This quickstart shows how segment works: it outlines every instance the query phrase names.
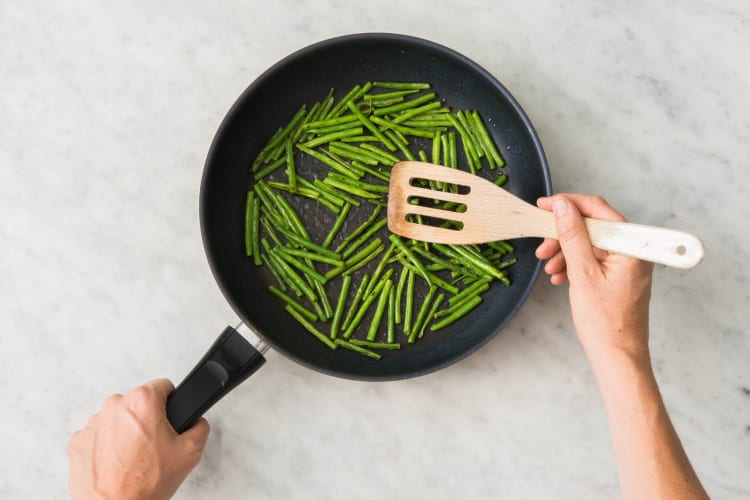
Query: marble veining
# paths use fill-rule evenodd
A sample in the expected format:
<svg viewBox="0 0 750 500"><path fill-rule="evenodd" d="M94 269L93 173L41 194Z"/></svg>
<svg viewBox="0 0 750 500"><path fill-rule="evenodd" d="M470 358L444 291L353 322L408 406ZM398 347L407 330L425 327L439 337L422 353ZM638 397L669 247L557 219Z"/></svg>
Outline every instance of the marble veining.
<svg viewBox="0 0 750 500"><path fill-rule="evenodd" d="M50 2L0 1L0 357L4 371L0 381L0 498L61 498L66 494L66 439L109 394L162 375L179 381L225 324L237 321L214 284L202 251L196 203L202 166L212 136L230 104L262 71L293 50L344 33L382 31L406 33L434 40L468 55L500 79L522 103L540 135L549 159L555 190L601 193L631 220L694 231L706 241L707 259L693 271L656 268L652 312L653 359L667 406L697 472L713 498L750 497L750 336L747 210L750 145L750 70L745 62L750 41L750 6L745 2L608 2L385 1L373 4L332 0L259 2ZM179 491L177 498L331 499L432 498L617 498L619 494L606 417L590 371L572 329L565 292L540 279L526 305L501 334L480 351L448 369L414 380L376 384L344 381L312 372L271 351L267 365L208 414L213 429L203 461Z"/></svg>

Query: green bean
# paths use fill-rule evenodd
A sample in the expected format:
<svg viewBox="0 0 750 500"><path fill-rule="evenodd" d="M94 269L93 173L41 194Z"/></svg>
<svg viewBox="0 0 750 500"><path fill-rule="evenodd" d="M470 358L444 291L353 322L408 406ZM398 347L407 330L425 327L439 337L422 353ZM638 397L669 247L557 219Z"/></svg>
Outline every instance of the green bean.
<svg viewBox="0 0 750 500"><path fill-rule="evenodd" d="M359 304L364 297L364 291L368 284L369 280L369 275L365 274L362 279L354 295L352 302L345 318L341 325L341 329L344 330L348 327L355 314L358 309Z"/></svg>
<svg viewBox="0 0 750 500"><path fill-rule="evenodd" d="M262 265L259 239L260 237L260 227L259 223L261 210L260 207L260 198L253 198L252 219L252 254L254 265L258 266Z"/></svg>
<svg viewBox="0 0 750 500"><path fill-rule="evenodd" d="M455 114L459 121L467 132L470 138L473 147L477 156L477 159L482 159L485 155L485 153L476 131L473 124L462 111L459 111Z"/></svg>
<svg viewBox="0 0 750 500"><path fill-rule="evenodd" d="M441 138L442 134L438 131L432 139L432 163L440 166L440 154Z"/></svg>
<svg viewBox="0 0 750 500"><path fill-rule="evenodd" d="M389 173L373 169L368 166L357 161L353 160L351 165L375 177L388 182L390 181L390 175Z"/></svg>
<svg viewBox="0 0 750 500"><path fill-rule="evenodd" d="M343 277L342 285L333 317L330 329L330 333L329 335L331 339L335 339L337 337L340 325L343 318L343 314L352 279L351 276L348 275Z"/></svg>
<svg viewBox="0 0 750 500"><path fill-rule="evenodd" d="M295 165L294 161L293 144L291 140L286 140L286 155L287 171L288 183L294 190L297 186Z"/></svg>
<svg viewBox="0 0 750 500"><path fill-rule="evenodd" d="M356 160L369 165L378 165L379 159L367 154L361 152L359 148L354 147L344 143L338 143L339 145L332 143L329 146L329 151L334 154L352 160Z"/></svg>
<svg viewBox="0 0 750 500"><path fill-rule="evenodd" d="M246 197L245 216L245 250L246 256L252 256L253 252L253 223L254 191L249 190Z"/></svg>
<svg viewBox="0 0 750 500"><path fill-rule="evenodd" d="M371 119L373 123L380 125L383 129L390 129L395 132L399 132L405 135L409 135L433 139L435 132L427 131L400 125L386 119L374 115Z"/></svg>
<svg viewBox="0 0 750 500"><path fill-rule="evenodd" d="M399 114L393 119L393 123L401 123L411 118L424 113L435 109L441 107L441 103L436 101L422 106L415 107L409 110Z"/></svg>
<svg viewBox="0 0 750 500"><path fill-rule="evenodd" d="M308 148L313 148L323 144L332 142L341 138L345 137L358 135L362 135L363 131L363 127L356 127L358 128L353 128L330 133L325 135L319 136L316 138L305 143L304 146Z"/></svg>
<svg viewBox="0 0 750 500"><path fill-rule="evenodd" d="M409 142L402 134L395 130L390 130L388 129L383 132L387 137L393 141L393 143L400 147L402 152L409 151L409 156L410 154L413 158L413 154L408 150Z"/></svg>
<svg viewBox="0 0 750 500"><path fill-rule="evenodd" d="M406 279L408 275L409 271L404 268L400 274L398 283L396 287L395 298L395 303L394 320L395 324L401 324L401 320L402 316L401 311L401 304L403 295L403 291L406 283Z"/></svg>
<svg viewBox="0 0 750 500"><path fill-rule="evenodd" d="M343 207L348 201L333 193L329 189L320 188L321 184L316 184L305 179L299 176L298 181L301 186L311 189L318 193L319 197L327 200L334 204L338 207Z"/></svg>
<svg viewBox="0 0 750 500"><path fill-rule="evenodd" d="M273 251L280 257L289 264L293 266L315 281L324 285L329 279L318 273L315 269L300 261L295 257L291 255L283 248L278 248Z"/></svg>
<svg viewBox="0 0 750 500"><path fill-rule="evenodd" d="M400 91L388 92L373 94L367 94L362 97L364 101L370 100L375 101L388 100L401 97L402 98L407 95L409 95L418 92L417 88L410 90L404 90Z"/></svg>
<svg viewBox="0 0 750 500"><path fill-rule="evenodd" d="M366 336L367 340L371 342L375 340L381 323L383 314L385 310L390 292L393 283L391 280L387 280L380 293L375 311Z"/></svg>
<svg viewBox="0 0 750 500"><path fill-rule="evenodd" d="M352 344L357 345L363 347L374 349L382 349L397 350L401 347L400 343L390 342L390 341L385 343L381 342L372 342L364 340L355 339L351 339L349 342Z"/></svg>
<svg viewBox="0 0 750 500"><path fill-rule="evenodd" d="M306 258L311 260L326 263L335 266L342 266L344 263L344 261L340 259L336 259L313 252L305 251L287 247L283 247L282 250L286 253L296 257Z"/></svg>
<svg viewBox="0 0 750 500"><path fill-rule="evenodd" d="M357 107L350 102L347 105L352 112L362 124L372 132L375 136L379 138L380 142L384 144L390 151L396 151L396 146L380 132L380 130L374 125L372 121L365 116Z"/></svg>
<svg viewBox="0 0 750 500"><path fill-rule="evenodd" d="M513 258L503 261L496 265L497 270L502 270L513 265L517 263L518 259L516 258Z"/></svg>
<svg viewBox="0 0 750 500"><path fill-rule="evenodd" d="M317 281L315 281L312 283L317 293L320 300L317 302L322 305L322 309L324 314L320 315L323 321L327 321L332 318L333 314L333 310L329 299L325 289L324 285Z"/></svg>
<svg viewBox="0 0 750 500"><path fill-rule="evenodd" d="M448 150L449 154L448 161L448 166L452 168L458 168L457 159L456 132L448 132L448 141L449 145Z"/></svg>
<svg viewBox="0 0 750 500"><path fill-rule="evenodd" d="M357 84L330 110L326 118L330 120L340 116L345 110L347 104L351 99L351 98L359 93L362 87Z"/></svg>
<svg viewBox="0 0 750 500"><path fill-rule="evenodd" d="M442 303L445 297L444 294L440 293L433 302L432 306L428 312L426 316L422 322L419 329L418 338L422 338L428 324Z"/></svg>
<svg viewBox="0 0 750 500"><path fill-rule="evenodd" d="M394 113L419 106L432 100L437 96L434 92L430 92L419 97L405 102L377 109L372 113L377 116L382 116Z"/></svg>
<svg viewBox="0 0 750 500"><path fill-rule="evenodd" d="M294 309L306 318L311 321L317 321L318 318L316 314L306 308L298 302L284 293L280 290L272 285L267 287L271 293L280 299L288 305Z"/></svg>
<svg viewBox="0 0 750 500"><path fill-rule="evenodd" d="M355 120L353 121L349 121L335 125L325 127L321 127L308 129L308 132L314 135L326 135L331 133L354 129L362 126ZM350 137L358 135L356 134L352 134L354 135L344 137Z"/></svg>
<svg viewBox="0 0 750 500"><path fill-rule="evenodd" d="M426 128L435 128L435 131L443 131L443 129L447 129L448 127L452 127L452 123L448 120L444 119L418 119L422 117L417 116L411 119L401 122L404 126L417 128L421 127Z"/></svg>
<svg viewBox="0 0 750 500"><path fill-rule="evenodd" d="M272 262L269 256L265 255L261 255L262 263L267 266L277 283L281 291L285 292L288 288L283 278L276 267L275 268L275 263Z"/></svg>
<svg viewBox="0 0 750 500"><path fill-rule="evenodd" d="M312 121L317 119L318 113L322 107L320 102L316 101L310 109L306 114L300 125L295 133L293 137L293 143L297 143L304 137L308 135L305 129L306 124Z"/></svg>
<svg viewBox="0 0 750 500"><path fill-rule="evenodd" d="M321 255L340 260L341 256L338 252L332 251L309 240L299 236L286 229L279 227L278 229L287 239L289 241L297 244Z"/></svg>
<svg viewBox="0 0 750 500"><path fill-rule="evenodd" d="M380 139L373 135L364 135L360 136L343 137L340 142L350 143L348 142L380 142Z"/></svg>
<svg viewBox="0 0 750 500"><path fill-rule="evenodd" d="M321 245L323 248L328 248L340 230L348 215L351 209L352 205L347 203L339 214L336 220Z"/></svg>
<svg viewBox="0 0 750 500"><path fill-rule="evenodd" d="M393 254L395 249L395 245L391 244L386 251L386 252L382 257L375 270L372 275L372 280L368 288L365 293L369 294L375 286L375 281L379 279L382 272L388 260Z"/></svg>
<svg viewBox="0 0 750 500"><path fill-rule="evenodd" d="M339 125L347 123L353 123L357 121L356 117L352 115L343 116L332 118L322 120L312 121L308 123L304 126L304 130L308 130L307 131L321 128L325 128Z"/></svg>
<svg viewBox="0 0 750 500"><path fill-rule="evenodd" d="M401 240L397 235L391 234L389 238L405 256L415 267L418 272L430 283L430 279L424 266L422 263L414 254Z"/></svg>
<svg viewBox="0 0 750 500"><path fill-rule="evenodd" d="M338 338L334 340L335 344L342 347L350 350L378 360L382 358L381 355L371 350L362 347L342 339Z"/></svg>
<svg viewBox="0 0 750 500"><path fill-rule="evenodd" d="M372 153L380 158L383 165L390 166L400 161L400 159L394 155L387 151L385 151L378 147L368 144L362 144L360 147Z"/></svg>
<svg viewBox="0 0 750 500"><path fill-rule="evenodd" d="M429 160L427 156L427 153L423 150L419 150L418 155L420 161L425 162L429 162Z"/></svg>
<svg viewBox="0 0 750 500"><path fill-rule="evenodd" d="M368 218L342 241L336 249L336 252L340 252L351 241L356 238L370 227L378 217L382 211L382 207L376 207Z"/></svg>
<svg viewBox="0 0 750 500"><path fill-rule="evenodd" d="M417 90L426 89L430 89L430 83L418 83L398 82L394 82L376 81L371 83L376 87L392 89L419 89Z"/></svg>
<svg viewBox="0 0 750 500"><path fill-rule="evenodd" d="M430 272L425 269L426 274L425 279L427 280L428 284L437 286L443 289L452 294L458 293L459 289L436 275ZM404 267L410 268L413 272L418 272L416 268L409 262L406 259L402 258L401 262Z"/></svg>
<svg viewBox="0 0 750 500"><path fill-rule="evenodd" d="M357 326L358 326L364 317L372 303L377 299L380 294L380 292L385 285L385 282L381 281L377 286L372 294L364 297L360 306L357 312L348 325L343 334L343 338L349 339L352 335Z"/></svg>
<svg viewBox="0 0 750 500"><path fill-rule="evenodd" d="M324 182L334 187L347 192L356 196L368 199L377 199L381 198L381 195L375 194L360 188L353 184L341 181L340 179L330 177L330 173L324 180Z"/></svg>
<svg viewBox="0 0 750 500"><path fill-rule="evenodd" d="M480 288L473 294L465 296L461 300L449 305L447 308L441 310L434 313L434 319L438 319L442 317L448 316L456 311L461 309L464 305L476 299L474 298L482 295L480 294L490 287L485 282L485 287Z"/></svg>
<svg viewBox="0 0 750 500"><path fill-rule="evenodd" d="M395 342L395 289L391 287L388 298L387 313L387 342L391 344Z"/></svg>
<svg viewBox="0 0 750 500"><path fill-rule="evenodd" d="M442 134L441 137L441 145L442 155L443 161L445 166L451 167L450 160L449 145L448 138L448 134ZM474 174L473 170L471 173Z"/></svg>
<svg viewBox="0 0 750 500"><path fill-rule="evenodd" d="M342 162L334 160L327 156L305 146L301 144L297 144L296 147L303 152L325 164L334 170L344 175L351 177L355 179L358 179L362 176L351 170L347 165Z"/></svg>
<svg viewBox="0 0 750 500"><path fill-rule="evenodd" d="M415 156L408 148L408 140L405 146L400 139L396 131L390 130L385 130L385 134L392 139L394 143L407 160L413 161L417 160Z"/></svg>
<svg viewBox="0 0 750 500"><path fill-rule="evenodd" d="M284 165L287 159L282 157L271 163L259 171L254 175L254 180L257 181L261 180L265 177Z"/></svg>
<svg viewBox="0 0 750 500"><path fill-rule="evenodd" d="M411 322L413 310L414 284L414 272L407 270L408 274L406 289L406 298L403 327L403 332L408 338L411 327Z"/></svg>
<svg viewBox="0 0 750 500"><path fill-rule="evenodd" d="M499 186L503 186L507 181L507 176L506 174L502 174L494 181L495 185Z"/></svg>
<svg viewBox="0 0 750 500"><path fill-rule="evenodd" d="M336 197L351 205L358 206L362 205L360 201L337 189L325 183L321 180L316 178L312 183L319 191L328 193L332 196Z"/></svg>
<svg viewBox="0 0 750 500"><path fill-rule="evenodd" d="M340 274L351 274L368 263L377 256L384 247L382 240L376 238L363 249L345 261L343 266L332 269L325 274L326 277L330 279Z"/></svg>
<svg viewBox="0 0 750 500"><path fill-rule="evenodd" d="M438 265L441 266L441 269L447 269L461 273L464 273L468 270L460 266L447 261L447 260L441 258L428 251L426 251L422 248L415 246L413 249L415 252ZM429 271L427 267L425 268Z"/></svg>
<svg viewBox="0 0 750 500"><path fill-rule="evenodd" d="M313 325L303 316L297 311L290 306L288 304L284 309L299 322L306 330L317 338L331 349L336 349L337 345L321 332Z"/></svg>
<svg viewBox="0 0 750 500"><path fill-rule="evenodd" d="M456 116L451 114L447 118L451 121L461 137L465 154L470 167L476 170L478 168L477 164L479 160L472 144L470 135L464 128Z"/></svg>
<svg viewBox="0 0 750 500"><path fill-rule="evenodd" d="M382 228L387 224L387 219L383 218L374 224L357 239L352 242L346 249L342 254L344 258L348 257L356 251L356 249L364 243L374 234Z"/></svg>
<svg viewBox="0 0 750 500"><path fill-rule="evenodd" d="M297 126L301 124L302 121L306 115L306 106L304 103L298 110L295 114L292 119L282 131L276 138L276 139L269 144L269 149L272 149L276 146L283 143L295 130Z"/></svg>
<svg viewBox="0 0 750 500"><path fill-rule="evenodd" d="M313 290L297 273L276 251L272 251L269 255L273 257L280 268L291 284L292 282L296 288L312 302L317 302L318 298Z"/></svg>
<svg viewBox="0 0 750 500"><path fill-rule="evenodd" d="M502 167L505 163L503 159L497 150L487 130L477 112L473 110L470 115L475 125L476 132L480 138L487 153L493 160L497 167Z"/></svg>
<svg viewBox="0 0 750 500"><path fill-rule="evenodd" d="M434 323L430 327L431 331L436 331L451 324L465 315L483 301L482 300L481 296L476 296L466 303L461 309L457 310L450 315Z"/></svg>
<svg viewBox="0 0 750 500"><path fill-rule="evenodd" d="M282 214L287 220L289 225L299 236L308 240L310 239L309 233L296 212L289 202L281 195L273 192L269 187L268 192L276 204Z"/></svg>
<svg viewBox="0 0 750 500"><path fill-rule="evenodd" d="M506 283L507 279L505 273L499 270L488 261L487 261L479 255L474 254L464 246L460 245L456 245L453 247L456 252L464 257L467 261L471 263L477 268L489 274L504 283Z"/></svg>
<svg viewBox="0 0 750 500"><path fill-rule="evenodd" d="M488 278L480 278L478 281L463 289L459 293L448 299L448 303L452 305L468 297L476 295L482 293L487 290L490 286Z"/></svg>
<svg viewBox="0 0 750 500"><path fill-rule="evenodd" d="M430 307L432 299L435 293L437 288L434 286L430 286L427 294L421 305L413 326L410 329L408 340L408 343L414 343L418 335L421 324L425 319L426 314Z"/></svg>

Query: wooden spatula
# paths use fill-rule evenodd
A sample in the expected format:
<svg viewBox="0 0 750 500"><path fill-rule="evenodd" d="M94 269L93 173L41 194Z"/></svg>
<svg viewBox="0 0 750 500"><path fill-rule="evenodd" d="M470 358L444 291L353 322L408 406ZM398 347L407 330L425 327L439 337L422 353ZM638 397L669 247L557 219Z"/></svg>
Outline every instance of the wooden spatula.
<svg viewBox="0 0 750 500"><path fill-rule="evenodd" d="M422 162L404 161L396 164L391 173L387 214L389 231L413 239L446 244L470 244L522 237L535 237L558 238L552 213L533 206L487 180L463 171ZM700 239L689 233L651 226L586 218L585 222L592 244L601 249L679 268L691 268L698 264L704 256L704 248ZM470 190L465 194L456 194L411 185L416 178L464 186L462 190ZM451 229L413 222L406 217L411 214L420 215L438 223L448 220L463 223L462 229ZM457 212L442 209L431 201L418 205L409 203L412 199L435 200L467 205L465 211Z"/></svg>

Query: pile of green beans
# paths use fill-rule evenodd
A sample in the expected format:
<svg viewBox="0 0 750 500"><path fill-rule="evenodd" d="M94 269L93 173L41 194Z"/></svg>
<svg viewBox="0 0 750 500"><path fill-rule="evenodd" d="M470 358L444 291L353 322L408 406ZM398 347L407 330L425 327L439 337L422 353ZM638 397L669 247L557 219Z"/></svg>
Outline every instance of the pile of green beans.
<svg viewBox="0 0 750 500"><path fill-rule="evenodd" d="M253 185L247 194L245 218L245 252L256 266L267 266L275 281L267 290L285 304L285 310L307 331L331 349L344 348L378 360L383 350L401 349L403 340L413 344L426 333L449 326L478 306L494 280L510 287L507 269L516 263L513 246L504 240L480 245L444 245L408 240L387 232L385 213L391 166L404 159L425 161L475 172L485 168L496 173L495 184L503 185L508 176L500 170L505 164L477 111L453 111L432 92L428 83L368 82L354 87L339 100L334 99L334 89L312 106L302 105L287 124L276 131L251 165ZM304 197L330 211L330 228L322 241L315 241L287 197ZM316 161L325 166L326 174L321 178L312 177L304 166ZM349 231L348 217L356 212L368 214L364 221ZM435 182L425 188L457 192L458 186ZM332 298L326 290L333 280L340 280L340 291ZM444 202L445 210L464 211L465 206ZM414 292L419 286L427 290L421 303ZM440 203L434 200L416 200L417 203ZM448 220L441 223L445 228L455 223Z"/></svg>

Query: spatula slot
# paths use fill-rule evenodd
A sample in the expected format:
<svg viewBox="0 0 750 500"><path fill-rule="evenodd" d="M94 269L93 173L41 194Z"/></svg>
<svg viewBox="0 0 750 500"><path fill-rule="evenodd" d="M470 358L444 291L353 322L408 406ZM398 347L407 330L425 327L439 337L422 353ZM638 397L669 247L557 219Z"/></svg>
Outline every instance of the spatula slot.
<svg viewBox="0 0 750 500"><path fill-rule="evenodd" d="M462 230L464 226L463 222L449 219L447 218L443 219L443 218L424 216L417 214L408 214L404 217L406 221L416 225L428 226L458 231Z"/></svg>
<svg viewBox="0 0 750 500"><path fill-rule="evenodd" d="M450 201L445 201L434 198L427 198L420 196L408 196L407 201L410 205L429 206L451 212L464 213L467 209L467 205L463 203L459 203Z"/></svg>
<svg viewBox="0 0 750 500"><path fill-rule="evenodd" d="M463 195L468 195L471 191L471 187L467 185L457 184L445 182L438 180L415 177L410 179L410 186L428 189L439 192L448 192Z"/></svg>

